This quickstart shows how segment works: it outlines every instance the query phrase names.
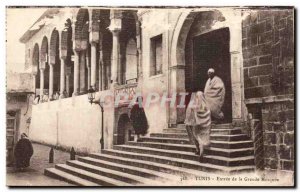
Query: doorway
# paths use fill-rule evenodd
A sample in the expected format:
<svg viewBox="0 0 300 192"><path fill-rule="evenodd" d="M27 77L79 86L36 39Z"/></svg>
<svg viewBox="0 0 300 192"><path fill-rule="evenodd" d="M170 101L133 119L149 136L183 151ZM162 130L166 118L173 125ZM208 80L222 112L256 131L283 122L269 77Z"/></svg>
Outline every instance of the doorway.
<svg viewBox="0 0 300 192"><path fill-rule="evenodd" d="M232 101L231 72L230 51L229 47L230 35L229 28L223 28L216 30L210 32L193 37L193 50L192 73L192 79L191 84L192 92L200 91L204 91L205 85L208 78L207 74L208 68L214 68L216 76L218 76L223 80L225 87L225 100L222 109L225 118L224 121L227 122L232 122Z"/></svg>
<svg viewBox="0 0 300 192"><path fill-rule="evenodd" d="M129 141L133 141L134 137L133 132L134 134L134 131L130 120L127 114L122 114L119 119L118 123L117 134L118 135L116 144L119 145L125 144L125 143Z"/></svg>
<svg viewBox="0 0 300 192"><path fill-rule="evenodd" d="M17 119L18 115L16 111L8 111L6 115L6 160L7 166L13 166L14 160L14 153L13 155L14 148L18 138L17 137L18 133L17 126Z"/></svg>

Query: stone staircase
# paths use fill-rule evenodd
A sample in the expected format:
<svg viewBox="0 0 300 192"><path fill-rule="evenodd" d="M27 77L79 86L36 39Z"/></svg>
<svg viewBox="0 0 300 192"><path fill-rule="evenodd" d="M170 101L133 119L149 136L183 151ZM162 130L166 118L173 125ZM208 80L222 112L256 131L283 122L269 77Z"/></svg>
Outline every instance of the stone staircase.
<svg viewBox="0 0 300 192"><path fill-rule="evenodd" d="M103 150L101 153L93 153L86 157L79 157L75 160L66 161L66 164L58 164L53 168L45 169L45 175L69 182L81 186L142 186L169 185L173 186L178 185L185 185L181 181L181 177L193 178L201 176L210 176L236 174L244 172L252 172L255 170L254 163L254 155L253 142L242 132L240 127L234 127L230 124L221 124L217 125L213 125L211 131L211 144L209 148L204 151L204 163L198 161L199 157L194 154L195 150L195 146L190 144L187 133L185 129L185 125L180 125L176 128L163 129L163 133L151 133L149 137L142 137L142 142L136 142L130 141L123 145L117 145L110 149Z"/></svg>

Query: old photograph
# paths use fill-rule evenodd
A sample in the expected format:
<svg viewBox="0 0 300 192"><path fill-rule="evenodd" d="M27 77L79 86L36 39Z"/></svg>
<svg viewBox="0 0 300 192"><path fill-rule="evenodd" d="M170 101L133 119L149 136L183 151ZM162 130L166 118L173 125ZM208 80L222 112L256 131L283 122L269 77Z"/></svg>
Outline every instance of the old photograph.
<svg viewBox="0 0 300 192"><path fill-rule="evenodd" d="M6 6L6 185L10 187L17 186L71 186L158 187L217 187L228 186L295 187L295 168L295 14L295 7L161 7L133 6L129 7L87 6L30 7Z"/></svg>

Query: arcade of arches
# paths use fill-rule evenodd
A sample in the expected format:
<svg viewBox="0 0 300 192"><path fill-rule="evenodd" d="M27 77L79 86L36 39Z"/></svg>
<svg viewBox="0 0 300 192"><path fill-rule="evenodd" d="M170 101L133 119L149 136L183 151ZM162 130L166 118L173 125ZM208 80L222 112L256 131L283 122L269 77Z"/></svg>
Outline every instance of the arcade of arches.
<svg viewBox="0 0 300 192"><path fill-rule="evenodd" d="M32 64L34 73L36 94L40 96L40 102L49 101L67 97L85 94L91 85L96 91L106 90L115 85L123 85L131 83L136 83L138 80L140 45L140 23L137 18L137 11L105 10L107 9L88 9L80 8L76 15L76 19L69 18L65 22L63 31L53 28L50 37L44 36L41 43L36 42L34 48L32 56Z"/></svg>

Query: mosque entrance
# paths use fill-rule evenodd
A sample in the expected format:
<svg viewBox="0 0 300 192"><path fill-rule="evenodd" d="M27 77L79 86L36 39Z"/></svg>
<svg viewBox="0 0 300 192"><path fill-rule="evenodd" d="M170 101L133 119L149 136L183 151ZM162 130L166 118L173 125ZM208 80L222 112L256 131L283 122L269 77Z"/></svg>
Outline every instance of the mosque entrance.
<svg viewBox="0 0 300 192"><path fill-rule="evenodd" d="M207 74L208 68L214 68L216 76L220 77L223 81L225 85L225 99L224 104L222 110L224 112L225 122L232 122L232 98L231 75L231 71L230 52L229 45L230 37L229 28L224 28L216 30L193 37L193 50L192 73L193 73L191 92L202 91L204 92L205 85L208 78Z"/></svg>

